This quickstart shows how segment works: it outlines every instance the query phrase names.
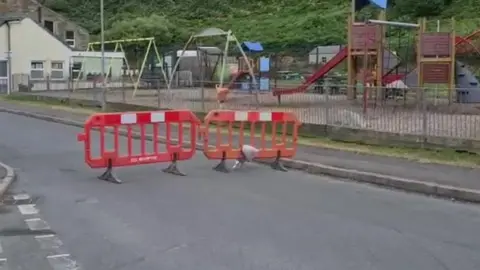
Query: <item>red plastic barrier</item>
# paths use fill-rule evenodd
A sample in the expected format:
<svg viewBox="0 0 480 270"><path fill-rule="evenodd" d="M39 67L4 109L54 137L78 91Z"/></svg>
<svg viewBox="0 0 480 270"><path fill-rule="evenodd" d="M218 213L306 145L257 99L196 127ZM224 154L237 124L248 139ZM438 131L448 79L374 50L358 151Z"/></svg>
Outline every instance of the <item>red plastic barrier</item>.
<svg viewBox="0 0 480 270"><path fill-rule="evenodd" d="M98 178L105 180L116 182L120 182L112 173L112 168L122 166L131 166L143 164L170 162L170 166L163 171L165 172L180 175L185 175L178 170L176 161L192 159L196 151L196 138L200 121L191 111L185 110L172 110L170 111L155 111L133 112L109 113L96 113L86 120L83 133L78 135L78 141L84 142L84 148L85 162L92 168L107 168L106 172ZM158 145L160 141L159 130L163 126L166 131L166 136L165 140L166 150L161 152ZM184 127L187 123L190 127L189 131L190 135L188 145L185 149L184 132ZM99 155L95 156L92 153L92 148L94 143L98 144L100 149ZM139 153L135 153L134 144L134 140L139 140L140 144L140 149ZM113 146L108 148L106 139L107 135L113 138ZM153 126L152 136L147 136L147 126ZM140 133L134 133L132 128L140 128ZM179 125L177 130L172 130L172 124ZM98 138L92 136L92 132L99 132ZM126 154L121 153L121 148L126 149ZM147 141L153 141L148 147ZM107 129L114 130L109 133ZM121 141L127 141L122 145Z"/></svg>
<svg viewBox="0 0 480 270"><path fill-rule="evenodd" d="M236 111L228 110L215 110L209 112L203 121L207 129L213 125L218 130L213 134L215 147L211 147L212 141L210 138L212 134L206 131L204 135L204 148L203 153L209 159L217 159L222 161L213 169L223 172L229 171L225 166L225 161L229 159L242 159L244 156L242 152L242 146L246 144L253 146L259 150L255 157L259 159L275 159L271 167L278 170L287 171L280 162L280 158L293 158L297 149L298 129L301 124L294 113L285 112ZM272 126L270 132L267 132L267 124ZM238 138L238 143L235 147L233 141ZM293 127L290 131L286 130L289 125ZM249 131L246 135L247 124ZM287 147L287 141L291 143ZM240 130L235 132L236 127ZM270 142L270 146L266 145Z"/></svg>

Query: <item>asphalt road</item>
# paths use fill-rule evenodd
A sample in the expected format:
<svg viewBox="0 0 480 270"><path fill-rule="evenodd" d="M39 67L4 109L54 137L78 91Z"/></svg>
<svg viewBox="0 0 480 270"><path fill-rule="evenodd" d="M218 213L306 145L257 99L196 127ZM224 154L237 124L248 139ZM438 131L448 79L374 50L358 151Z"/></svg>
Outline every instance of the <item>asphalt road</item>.
<svg viewBox="0 0 480 270"><path fill-rule="evenodd" d="M277 172L256 164L249 164L245 170L226 175L210 170L214 164L199 154L193 161L182 162L181 167L189 176L177 177L160 172L164 165L146 166L120 169L116 172L125 183L119 186L95 179L102 171L94 171L84 166L81 146L76 140L77 128L0 113L0 160L16 168L20 178L12 192L17 193L26 192L35 198L36 206L51 229L62 241L66 249L85 270L130 269L234 270L238 269L347 270L387 269L392 270L418 269L427 270L451 269L460 270L480 269L480 208L476 205L462 204L431 198L294 172ZM11 262L25 265L9 267L13 269L28 269L27 262L41 256L32 256L36 245L14 240L15 230L0 229L0 241L7 256L15 250L16 258ZM17 224L18 215L0 211L0 220L9 220L9 224Z"/></svg>

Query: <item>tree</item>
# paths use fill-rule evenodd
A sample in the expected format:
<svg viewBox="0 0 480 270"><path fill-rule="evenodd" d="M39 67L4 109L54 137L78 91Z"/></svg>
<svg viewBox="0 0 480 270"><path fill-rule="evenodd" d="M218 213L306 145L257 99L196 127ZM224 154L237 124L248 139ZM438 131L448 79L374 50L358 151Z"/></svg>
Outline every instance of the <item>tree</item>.
<svg viewBox="0 0 480 270"><path fill-rule="evenodd" d="M129 18L112 22L110 28L105 33L106 38L111 39L143 38L146 37L154 37L158 44L170 44L174 41L173 38L178 36L179 32L169 20L164 16L154 15L147 17L138 17L133 19Z"/></svg>
<svg viewBox="0 0 480 270"><path fill-rule="evenodd" d="M396 1L394 9L398 15L402 16L407 14L414 17L431 17L439 15L445 8L450 2L449 0L425 0L421 1L415 0L403 0L401 1Z"/></svg>

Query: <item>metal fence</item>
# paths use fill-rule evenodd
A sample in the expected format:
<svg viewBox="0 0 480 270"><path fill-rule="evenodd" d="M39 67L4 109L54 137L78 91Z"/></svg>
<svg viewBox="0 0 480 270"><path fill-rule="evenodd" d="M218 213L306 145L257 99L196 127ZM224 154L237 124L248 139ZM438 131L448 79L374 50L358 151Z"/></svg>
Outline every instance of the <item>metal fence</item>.
<svg viewBox="0 0 480 270"><path fill-rule="evenodd" d="M432 87L421 89L402 89L368 88L366 92L358 88L354 99L348 99L346 93L348 87L343 85L323 84L311 85L307 92L281 96L281 102L269 91L257 91L254 85L247 89L232 89L227 100L221 108L240 110L257 109L270 111L277 110L292 112L296 114L302 123L306 124L348 128L358 130L379 132L400 135L413 135L421 137L438 137L476 140L480 139L480 105L458 103L454 92L449 100L449 93L447 89L439 87ZM107 83L107 100L111 102L118 102L163 108L184 108L199 112L206 112L219 107L215 88L199 87L203 82L193 82L190 87L178 85L168 90L164 81L160 78L151 78L148 82L142 81L134 97L131 84L124 81L111 82ZM63 87L53 87L51 82L34 82L34 87L29 89L31 93L66 98L100 100L100 83L95 82L81 82L82 88L73 90L70 86L73 82L64 82ZM156 83L151 82L156 79Z"/></svg>

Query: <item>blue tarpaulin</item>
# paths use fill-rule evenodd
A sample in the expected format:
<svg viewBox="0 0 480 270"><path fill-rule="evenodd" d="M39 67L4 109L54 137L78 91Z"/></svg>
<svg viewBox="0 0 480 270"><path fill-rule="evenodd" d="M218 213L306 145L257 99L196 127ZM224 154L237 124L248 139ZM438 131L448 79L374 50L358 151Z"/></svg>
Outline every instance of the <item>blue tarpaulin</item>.
<svg viewBox="0 0 480 270"><path fill-rule="evenodd" d="M385 9L387 8L388 1L386 0L354 0L355 4L355 10L358 11L362 9L370 4L372 4L380 8Z"/></svg>
<svg viewBox="0 0 480 270"><path fill-rule="evenodd" d="M246 41L241 44L243 50L251 52L262 52L263 50L263 46L258 42L254 42Z"/></svg>

